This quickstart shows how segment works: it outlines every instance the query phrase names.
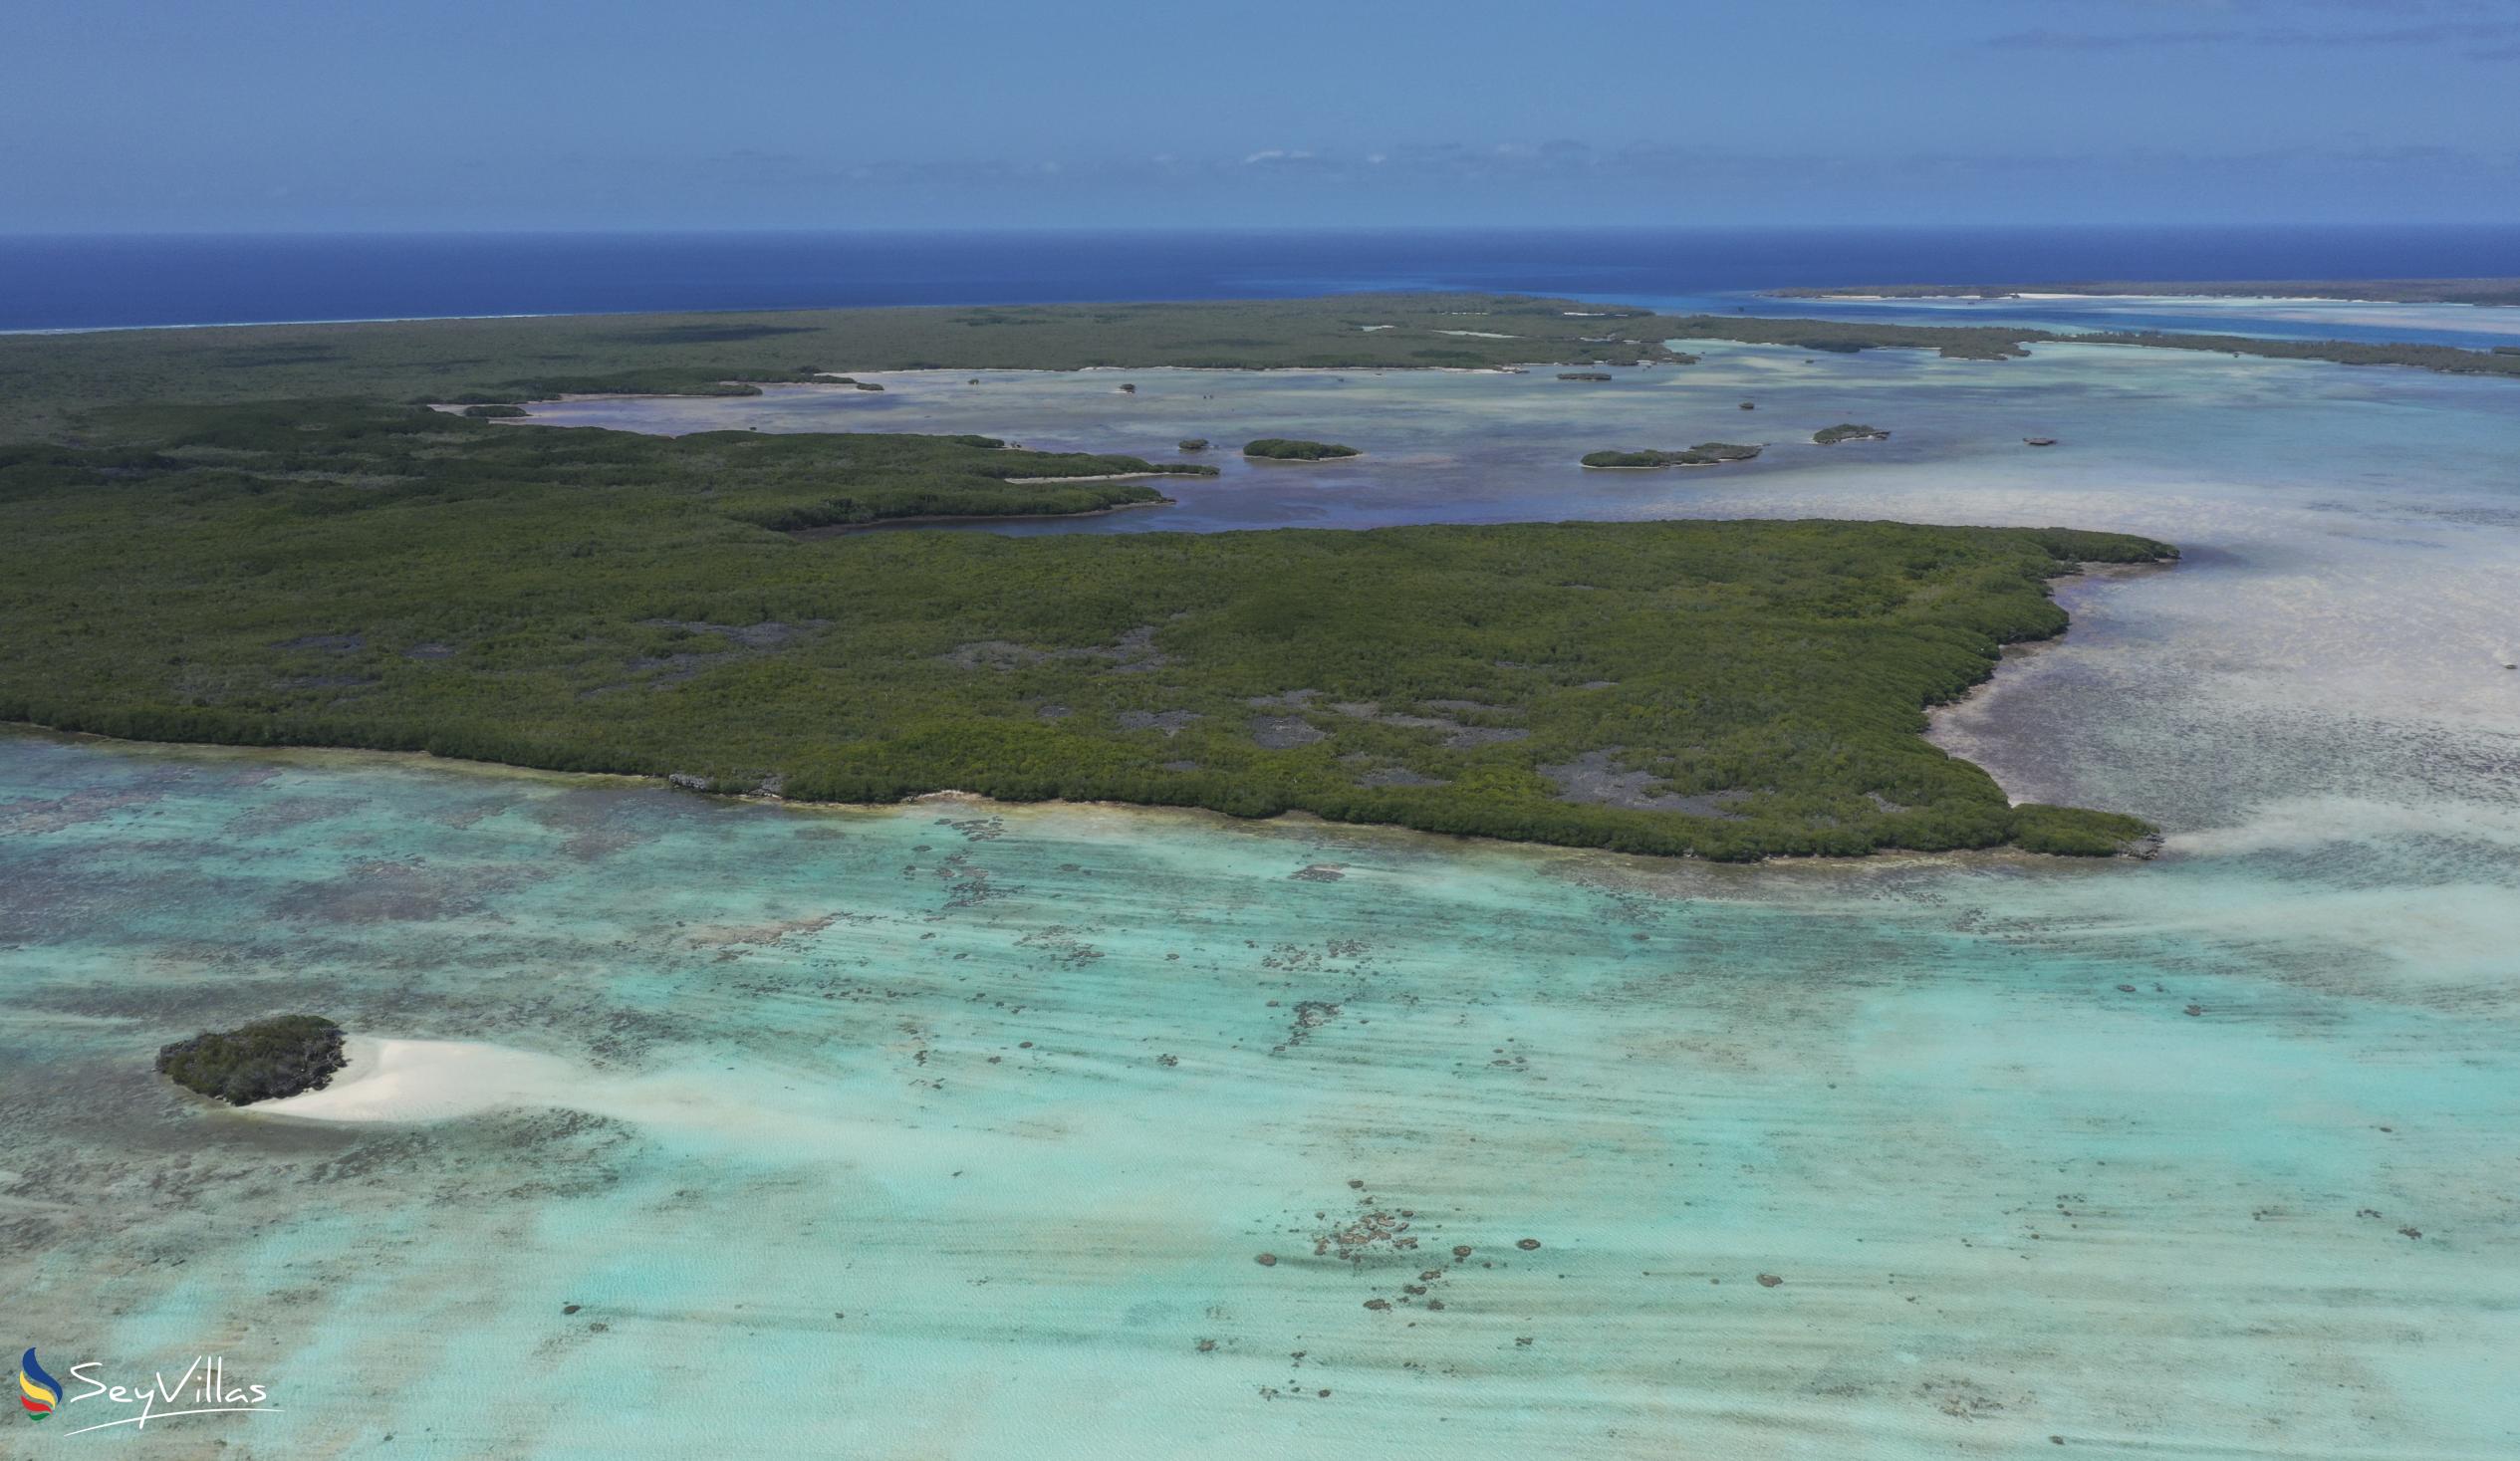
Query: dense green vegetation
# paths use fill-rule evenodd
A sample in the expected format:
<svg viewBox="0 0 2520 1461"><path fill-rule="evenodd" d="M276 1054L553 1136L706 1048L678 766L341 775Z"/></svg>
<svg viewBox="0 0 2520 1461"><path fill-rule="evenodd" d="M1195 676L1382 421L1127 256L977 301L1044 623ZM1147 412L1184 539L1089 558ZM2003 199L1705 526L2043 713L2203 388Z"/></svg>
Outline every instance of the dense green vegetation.
<svg viewBox="0 0 2520 1461"><path fill-rule="evenodd" d="M1593 468L1618 468L1633 469L1712 465L1754 459L1764 450L1761 446L1718 442L1708 442L1684 449L1606 450L1589 453L1580 459L1581 465Z"/></svg>
<svg viewBox="0 0 2520 1461"><path fill-rule="evenodd" d="M334 1021L315 1015L290 1015L263 1020L225 1032L207 1032L160 1048L155 1069L188 1090L238 1106L323 1088L345 1064L343 1031Z"/></svg>
<svg viewBox="0 0 2520 1461"><path fill-rule="evenodd" d="M1813 439L1816 444L1831 445L1850 440L1887 439L1890 434L1887 430L1856 423L1841 423L1815 431Z"/></svg>
<svg viewBox="0 0 2520 1461"><path fill-rule="evenodd" d="M2136 281L1998 285L1909 285L1770 290L1772 297L1805 299L1884 298L2013 298L2029 293L2111 296L2115 295L2219 298L2276 298L2402 303L2454 303L2484 305L2520 305L2520 279L2444 279L2436 280L2360 280L2179 282Z"/></svg>
<svg viewBox="0 0 2520 1461"><path fill-rule="evenodd" d="M792 797L877 802L952 787L1013 799L1108 799L1266 815L1297 808L1340 820L1712 857L2024 844L2105 852L2143 829L2106 814L2013 808L1985 774L1919 739L1923 711L1989 674L2000 645L2062 628L2043 582L2077 561L2152 559L2162 546L2119 535L1827 522L1572 524L1104 537L886 533L808 542L772 530L801 511L1007 490L989 440L716 433L670 440L593 429L519 428L408 408L317 403L122 412L110 426L131 446L17 450L0 461L0 718L146 739L419 750L530 766L680 776L724 791L775 785Z"/></svg>
<svg viewBox="0 0 2520 1461"><path fill-rule="evenodd" d="M444 495L583 489L686 491L728 517L783 532L903 518L1070 514L1168 500L1146 481L1074 479L1217 474L1212 466L1150 462L1132 456L1024 451L987 436L724 431L669 437L581 428L503 426L425 407L322 400L228 407L130 407L99 417L101 429L123 445L100 453L0 447L0 495L89 476L120 487L130 475L266 493L301 483L329 483L353 490L337 510L374 509Z"/></svg>
<svg viewBox="0 0 2520 1461"><path fill-rule="evenodd" d="M1207 438L1181 438L1177 443L1177 449L1184 452L1199 452L1207 450L1210 444Z"/></svg>
<svg viewBox="0 0 2520 1461"><path fill-rule="evenodd" d="M1662 319L1661 324L1675 332L1675 338L1726 340L1742 343L1775 345L1814 354L1854 354L1873 349L1928 349L1949 360L2002 361L2027 357L2026 341L2067 338L2042 332L1976 327L1929 327L1817 320L1788 320L1703 315ZM1743 409L1756 408L1754 403L1744 402Z"/></svg>
<svg viewBox="0 0 2520 1461"><path fill-rule="evenodd" d="M1357 456L1361 454L1357 449L1345 445L1308 440L1284 438L1258 438L1246 443L1243 449L1244 456L1267 460L1296 461L1314 461Z"/></svg>

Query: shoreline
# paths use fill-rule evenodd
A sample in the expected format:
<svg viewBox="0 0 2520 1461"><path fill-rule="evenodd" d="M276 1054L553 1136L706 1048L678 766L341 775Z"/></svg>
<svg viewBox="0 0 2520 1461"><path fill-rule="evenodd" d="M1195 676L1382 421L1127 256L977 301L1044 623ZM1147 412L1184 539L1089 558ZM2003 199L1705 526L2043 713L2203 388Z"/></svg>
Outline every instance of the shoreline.
<svg viewBox="0 0 2520 1461"><path fill-rule="evenodd" d="M1054 476L1012 477L997 479L1008 485L1061 485L1073 483L1132 481L1170 477L1201 477L1204 473L1153 471L1114 473L1080 476Z"/></svg>
<svg viewBox="0 0 2520 1461"><path fill-rule="evenodd" d="M1955 698L1925 708L1926 725L1921 737L1934 747L1985 772L2012 805L2018 807L2026 801L1991 768L1946 745L1940 737L1945 720L1960 713L1980 709L2002 686L2004 671L2064 647L2073 627L2070 618L2067 631L2048 638L2019 641L2002 645L1993 671ZM2094 584L2127 584L2180 568L2182 558L2164 562L2132 564L2086 563L2078 566L2078 572L2051 580L2052 585L2084 580ZM2170 835L2165 831L2154 834L2155 856Z"/></svg>
<svg viewBox="0 0 2520 1461"><path fill-rule="evenodd" d="M891 528L921 525L982 525L1004 522L1056 522L1112 515L1124 511L1178 506L1176 499L1160 498L1153 501L1120 503L1073 513L933 514L878 519L856 524L832 524L788 531L782 535L800 541L817 541ZM1048 482L1121 479L1039 479ZM1165 476L1177 474L1132 474L1135 476Z"/></svg>
<svg viewBox="0 0 2520 1461"><path fill-rule="evenodd" d="M1345 823L1297 809L1263 818L1244 818L1202 807L1103 801L1055 800L1018 803L949 788L886 804L792 800L767 794L702 794L716 801L805 816L862 817L890 816L943 806L983 809L993 816L1010 817L1087 813L1129 820L1187 821L1212 832L1373 839L1423 849L1438 844L1463 852L1574 859L1618 869L1623 875L1730 876L1799 870L1890 871L1903 866L1973 864L2062 869L2110 866L2130 856L2072 856L2035 852L2013 845L1939 850L1887 847L1864 853L1774 853L1743 860L1626 852L1604 847L1514 840L1477 834L1427 831L1390 823ZM377 760L385 766L469 777L547 781L559 786L613 782L627 789L671 791L664 779L635 773L567 771L440 756L428 752L340 747L230 745L212 742L141 741L13 721L0 721L0 735L154 752L324 766L329 759ZM263 1101L242 1110L268 1109L279 1102Z"/></svg>
<svg viewBox="0 0 2520 1461"><path fill-rule="evenodd" d="M1667 462L1650 465L1601 465L1578 461L1577 466L1588 471L1651 471L1699 469L1727 466L1745 465L1752 457L1734 461Z"/></svg>
<svg viewBox="0 0 2520 1461"><path fill-rule="evenodd" d="M1788 290L1762 292L1760 298L1818 303L1887 303L1951 301L1993 303L2011 300L2041 302L2083 300L2129 302L2143 301L2192 301L2261 304L2336 304L2394 306L2436 306L2478 310L2520 310L2520 303L2380 295L2271 293L2235 286L2226 292L2202 288L2170 288L2166 292L2114 289L2085 291L2053 286L2029 286L2014 288L1954 288L1944 292L1921 287L1893 293L1864 291Z"/></svg>

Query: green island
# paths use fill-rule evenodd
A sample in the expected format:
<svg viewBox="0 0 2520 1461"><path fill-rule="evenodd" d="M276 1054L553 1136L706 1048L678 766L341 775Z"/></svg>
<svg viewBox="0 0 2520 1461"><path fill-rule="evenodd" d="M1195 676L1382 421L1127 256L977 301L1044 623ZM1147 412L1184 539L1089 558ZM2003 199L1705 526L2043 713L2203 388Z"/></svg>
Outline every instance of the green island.
<svg viewBox="0 0 2520 1461"><path fill-rule="evenodd" d="M0 664L0 718L130 738L405 750L536 767L670 776L686 786L877 803L952 788L1012 800L1112 800L1264 816L1299 810L1342 821L1708 857L2001 846L2106 853L2144 834L2142 823L2101 813L2011 805L1987 775L1920 740L1924 712L1990 675L2002 646L2065 627L2044 583L2080 562L2160 560L2165 545L2120 535L1837 522L1618 523L1045 537L891 532L810 542L773 530L785 500L766 483L732 490L724 471L623 472L662 443L624 432L504 427L411 408L270 407L220 413L150 452L62 450L0 468L7 520L0 593L14 630ZM534 473L476 470L474 449L548 453ZM754 443L682 438L700 454Z"/></svg>
<svg viewBox="0 0 2520 1461"><path fill-rule="evenodd" d="M1851 440L1873 440L1888 439L1890 433L1883 429L1856 423L1840 423L1815 432L1813 438L1815 443L1821 445L1832 445Z"/></svg>
<svg viewBox="0 0 2520 1461"><path fill-rule="evenodd" d="M1599 469L1652 469L1676 466L1706 466L1754 459L1762 453L1763 446L1708 441L1685 449L1604 450L1588 453L1580 459L1582 466Z"/></svg>
<svg viewBox="0 0 2520 1461"><path fill-rule="evenodd" d="M1794 299L2009 299L2031 294L2275 299L2385 303L2449 303L2520 307L2520 278L2411 280L2286 280L2178 282L2129 281L1991 285L1900 285L1767 290L1768 297Z"/></svg>
<svg viewBox="0 0 2520 1461"><path fill-rule="evenodd" d="M344 1031L333 1020L315 1015L286 1015L256 1022L225 1032L208 1032L163 1046L156 1056L155 1069L176 1084L197 1094L239 1106L323 1088L346 1064Z"/></svg>
<svg viewBox="0 0 2520 1461"><path fill-rule="evenodd" d="M1853 522L1652 522L1031 537L849 530L885 521L1098 512L1163 500L1148 479L1215 468L1105 454L1025 452L984 436L715 431L675 438L465 413L575 390L853 388L805 360L865 368L1076 368L1099 364L1498 368L1533 358L1670 362L1667 338L1801 345L1838 325L1658 317L1527 298L1417 296L1256 304L949 310L274 327L0 340L0 600L14 631L0 657L0 719L126 738L412 751L557 770L662 776L691 789L863 804L940 792L1195 807L1712 858L2001 847L2102 855L2140 843L2146 826L2106 812L2010 804L1988 776L1921 739L1925 711L1988 677L2004 646L2063 630L2046 582L2084 562L2162 562L2174 549L2127 535ZM1978 332L1867 331L1861 348L1988 349ZM1654 457L1738 461L1757 448L1710 443Z"/></svg>
<svg viewBox="0 0 2520 1461"><path fill-rule="evenodd" d="M1259 438L1246 443L1242 451L1246 457L1278 461L1317 461L1354 457L1362 454L1358 449L1340 444L1289 438Z"/></svg>

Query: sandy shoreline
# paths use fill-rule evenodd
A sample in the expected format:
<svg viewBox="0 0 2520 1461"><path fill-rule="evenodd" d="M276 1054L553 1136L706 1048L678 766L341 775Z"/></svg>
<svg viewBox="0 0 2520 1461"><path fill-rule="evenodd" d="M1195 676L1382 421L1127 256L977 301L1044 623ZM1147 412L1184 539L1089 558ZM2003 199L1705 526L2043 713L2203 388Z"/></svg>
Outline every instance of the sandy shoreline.
<svg viewBox="0 0 2520 1461"><path fill-rule="evenodd" d="M1054 476L1008 477L1000 480L1009 485L1041 485L1140 480L1152 478L1194 476L1199 474L1157 471L1112 473L1081 476Z"/></svg>
<svg viewBox="0 0 2520 1461"><path fill-rule="evenodd" d="M1013 522L1058 521L1105 516L1124 511L1178 505L1175 499L1163 497L1152 500L1121 503L1074 513L956 514L931 514L876 519L861 523L833 524L787 531L786 536L799 541L816 541L893 528L938 524L977 525Z"/></svg>
<svg viewBox="0 0 2520 1461"><path fill-rule="evenodd" d="M1965 736L1954 735L1954 721L1983 712L1993 696L2018 687L2018 670L2027 663L2066 646L2075 625L2071 619L2065 631L2046 638L2015 641L2001 646L1996 663L1988 675L1951 700L1925 706L1926 726L1922 739L1956 758L1978 766L1994 779L2010 804L2017 806L2033 799L2017 787L2007 785L1994 769L1975 759ZM2050 579L2051 586L2062 586L2079 580L2094 585L2132 583L2179 568L2179 559L2164 562L2128 564L2083 562L2075 573Z"/></svg>

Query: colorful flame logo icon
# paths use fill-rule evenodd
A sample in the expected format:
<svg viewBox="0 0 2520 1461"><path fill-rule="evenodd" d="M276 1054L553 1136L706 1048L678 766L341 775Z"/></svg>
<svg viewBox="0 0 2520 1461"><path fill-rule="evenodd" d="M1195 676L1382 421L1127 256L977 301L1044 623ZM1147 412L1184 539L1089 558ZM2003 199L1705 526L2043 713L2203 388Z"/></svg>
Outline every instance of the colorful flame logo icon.
<svg viewBox="0 0 2520 1461"><path fill-rule="evenodd" d="M21 1406L32 1416L39 1419L54 1412L60 1400L59 1382L40 1365L34 1347L29 1347L22 1357L18 1380Z"/></svg>

